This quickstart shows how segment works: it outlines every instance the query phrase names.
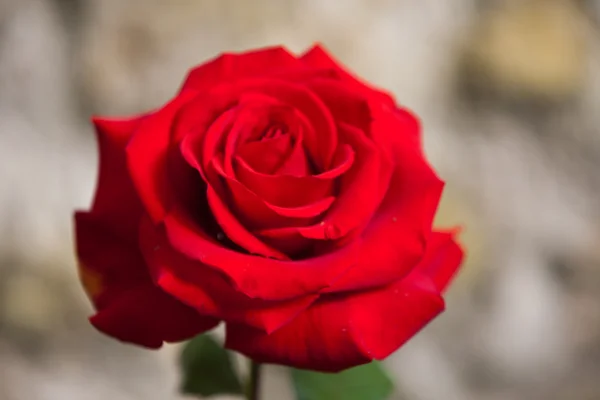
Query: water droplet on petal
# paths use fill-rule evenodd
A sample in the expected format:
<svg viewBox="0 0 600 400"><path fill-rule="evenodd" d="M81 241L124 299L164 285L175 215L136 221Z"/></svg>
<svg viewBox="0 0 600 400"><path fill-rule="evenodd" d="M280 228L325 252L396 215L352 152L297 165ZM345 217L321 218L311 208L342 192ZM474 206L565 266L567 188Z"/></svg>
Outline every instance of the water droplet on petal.
<svg viewBox="0 0 600 400"><path fill-rule="evenodd" d="M222 232L218 232L220 233L217 233L217 240L221 241L222 240L224 239L224 234Z"/></svg>

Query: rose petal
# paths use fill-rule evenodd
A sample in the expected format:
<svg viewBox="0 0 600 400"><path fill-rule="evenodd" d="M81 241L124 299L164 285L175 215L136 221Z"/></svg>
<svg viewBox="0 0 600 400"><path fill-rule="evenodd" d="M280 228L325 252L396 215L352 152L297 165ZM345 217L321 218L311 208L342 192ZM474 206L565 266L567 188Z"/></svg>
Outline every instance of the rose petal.
<svg viewBox="0 0 600 400"><path fill-rule="evenodd" d="M291 148L287 158L283 159L281 163L272 175L286 175L299 177L308 176L311 172L312 168L306 155L303 144L303 136L302 129L296 137L295 142ZM248 165L253 169L251 165Z"/></svg>
<svg viewBox="0 0 600 400"><path fill-rule="evenodd" d="M337 134L336 127L327 108L317 96L305 87L284 81L263 79L248 79L237 82L219 85L205 94L199 96L183 108L178 116L174 130L175 134L173 142L177 143L189 135L197 136L198 149L201 149L202 153L195 153L195 156L201 155L201 165L206 168L216 151L222 147L225 139L224 128L212 129L214 137L209 139L209 128L217 118L227 110L232 125L236 111L232 110L238 104L241 97L252 94L270 97L287 107L291 107L296 110L296 115L304 124L303 135L307 150L319 170L324 171L329 168L337 146ZM251 123L246 122L242 126L246 129L252 128L255 124L262 121L254 116ZM205 139L207 144L202 144ZM250 118L251 114L244 118Z"/></svg>
<svg viewBox="0 0 600 400"><path fill-rule="evenodd" d="M292 135L285 134L280 136L260 141L255 141L243 144L238 148L236 158L242 159L255 170L267 174L271 174L278 169L289 155L292 149Z"/></svg>
<svg viewBox="0 0 600 400"><path fill-rule="evenodd" d="M420 330L437 315L444 310L445 304L439 290L444 288L459 266L462 258L462 252L452 240L452 233L442 232L435 232L428 244L425 255L412 272L402 279L387 287L366 292L367 296L361 299L361 305L364 316L355 315L352 321L355 327L356 337L361 339L361 346L367 354L371 354L375 359L384 359ZM391 315L396 319L398 323L390 323ZM378 309L378 312L368 311Z"/></svg>
<svg viewBox="0 0 600 400"><path fill-rule="evenodd" d="M423 256L431 231L432 222L437 208L444 184L437 176L424 157L419 138L419 124L409 118L399 119L380 124L376 119L373 124L372 134L375 139L388 142L383 144L397 164L384 199L371 221L362 233L363 245L361 252L361 258L356 265L329 290L334 291L353 290L385 284L398 279L407 274Z"/></svg>
<svg viewBox="0 0 600 400"><path fill-rule="evenodd" d="M136 344L151 348L160 348L164 342L177 342L189 339L201 333L213 328L220 322L216 319L199 316L193 309L178 302L152 285L147 285L130 289L117 297L111 305L90 318L90 322L99 330L122 341Z"/></svg>
<svg viewBox="0 0 600 400"><path fill-rule="evenodd" d="M225 141L224 154L224 168L228 174L233 175L232 159L236 155L238 148L248 142L268 140L273 133L285 134L294 137L296 141L301 140L303 131L310 127L305 118L292 108L264 95L258 95L261 99L255 102L240 104L237 108L233 123ZM297 167L301 169L307 169L307 161L303 151ZM269 153L268 148L265 153Z"/></svg>
<svg viewBox="0 0 600 400"><path fill-rule="evenodd" d="M290 299L317 292L330 285L354 265L357 255L356 251L360 241L355 241L344 248L338 249L327 254L304 260L287 261L246 254L221 246L208 238L204 232L192 223L191 219L181 210L174 209L169 213L164 222L168 239L173 248L190 258L212 267L229 277L237 290L252 298L261 298L267 300L279 300Z"/></svg>
<svg viewBox="0 0 600 400"><path fill-rule="evenodd" d="M305 84L314 80L321 79L325 79L340 80L340 75L339 70L334 68L322 68L311 66L304 62L301 62L294 66L269 73L269 78L280 79Z"/></svg>
<svg viewBox="0 0 600 400"><path fill-rule="evenodd" d="M338 148L332 169L320 174L312 176L271 175L265 174L255 170L242 159L236 159L237 163L234 163L236 176L241 183L269 203L283 207L291 207L309 204L332 194L333 192L335 179L341 176L351 168L354 162L354 152L350 146L344 144Z"/></svg>
<svg viewBox="0 0 600 400"><path fill-rule="evenodd" d="M333 372L368 362L374 358L383 359L397 349L420 330L444 309L444 301L436 292L429 289L428 282L416 276L381 289L364 292L354 292L343 295L323 297L289 323L273 333L269 335L247 327L230 323L226 325L226 347L239 352L260 362L274 363L322 371Z"/></svg>
<svg viewBox="0 0 600 400"><path fill-rule="evenodd" d="M306 119L314 129L314 135L309 131L305 132L304 138L307 150L312 157L314 162L320 171L324 171L330 166L337 144L337 129L329 111L321 99L305 86L281 80L255 78L239 82L244 91L252 91L269 95L298 110Z"/></svg>
<svg viewBox="0 0 600 400"><path fill-rule="evenodd" d="M313 92L319 96L329 109L332 115L338 124L342 123L351 125L355 127L369 135L370 127L372 120L371 110L368 96L365 96L363 92L340 81L328 79L317 79L307 82L307 85Z"/></svg>
<svg viewBox="0 0 600 400"><path fill-rule="evenodd" d="M92 208L93 213L106 220L114 229L116 234L125 239L133 240L137 233L137 228L141 214L141 205L138 199L131 181L127 173L125 153L125 147L132 134L140 124L145 117L141 116L128 119L114 120L97 117L93 119L99 147L99 173L96 192Z"/></svg>
<svg viewBox="0 0 600 400"><path fill-rule="evenodd" d="M457 229L449 231L439 231L433 232L428 242L425 256L417 268L420 273L430 278L438 291L444 292L460 266L464 256L464 251L454 238L458 231Z"/></svg>
<svg viewBox="0 0 600 400"><path fill-rule="evenodd" d="M202 315L208 315L228 321L246 324L270 333L286 323L316 300L317 295L310 295L284 301L268 301L250 298L234 289L228 280L221 274L214 269L196 261L191 260L172 250L169 245L163 233L149 221L145 218L140 229L140 246L155 278L156 283L167 292L190 306L196 308Z"/></svg>
<svg viewBox="0 0 600 400"><path fill-rule="evenodd" d="M317 44L301 56L299 60L306 64L316 68L329 68L334 69L340 74L341 78L345 83L353 85L367 95L379 101L387 103L391 105L395 104L393 96L387 92L363 81L354 74L346 70L341 63L334 59L321 45Z"/></svg>
<svg viewBox="0 0 600 400"><path fill-rule="evenodd" d="M268 335L258 330L242 325L230 323L226 324L226 338L225 347L243 354L260 363L271 363L319 371L334 372L350 367L370 362L371 358L362 352L358 343L348 333L348 322L351 317L348 307L342 302L319 300L289 323L278 330Z"/></svg>
<svg viewBox="0 0 600 400"><path fill-rule="evenodd" d="M366 292L357 299L353 299L354 305L351 323L353 335L360 344L362 351L378 360L386 358L421 330L432 320L444 310L445 304L443 298L429 287L429 282L415 275L383 289Z"/></svg>
<svg viewBox="0 0 600 400"><path fill-rule="evenodd" d="M289 259L286 255L262 242L248 231L233 214L224 200L226 192L224 187L213 168L209 169L202 166L198 154L215 152L218 144L222 137L219 133L228 128L233 117L233 113L223 113L211 126L206 135L199 133L190 134L183 139L180 146L182 154L186 161L201 174L207 185L206 192L207 204L219 226L231 241L251 253L279 259ZM202 236L207 237L205 231Z"/></svg>
<svg viewBox="0 0 600 400"><path fill-rule="evenodd" d="M238 219L232 212L229 206L225 204L222 198L215 191L210 185L207 189L207 197L209 205L214 217L229 239L245 250L252 254L256 254L265 257L269 257L281 260L290 260L286 254L271 247L259 240L256 236L249 232L247 228L242 225Z"/></svg>
<svg viewBox="0 0 600 400"><path fill-rule="evenodd" d="M110 298L115 291L122 291L131 286L137 286L141 283L150 282L149 276L146 271L144 262L136 251L135 242L130 238L123 238L119 233L119 229L101 215L85 212L76 212L75 217L75 235L80 277L84 287L96 307L101 308L110 302Z"/></svg>
<svg viewBox="0 0 600 400"><path fill-rule="evenodd" d="M170 145L170 134L174 120L181 107L197 96L195 91L184 91L160 110L148 116L138 127L126 148L128 169L137 192L146 210L154 221L160 221L173 202L174 194L167 175L167 162Z"/></svg>
<svg viewBox="0 0 600 400"><path fill-rule="evenodd" d="M160 347L164 341L177 341L189 338L215 326L218 321L211 318L203 318L190 308L178 302L154 286L140 253L128 240L123 240L113 233L114 229L105 218L86 213L77 213L75 217L76 221L76 237L81 279L84 286L98 311L91 319L92 324L99 330L120 340L154 348Z"/></svg>
<svg viewBox="0 0 600 400"><path fill-rule="evenodd" d="M267 229L254 231L254 234L264 242L273 247L277 248L296 259L300 257L302 252L314 249L314 241L301 235L298 228L292 227L283 228Z"/></svg>
<svg viewBox="0 0 600 400"><path fill-rule="evenodd" d="M231 207L236 210L236 214L243 221L245 225L253 229L259 229L265 227L296 226L305 225L329 209L335 198L332 196L328 196L303 206L295 207L280 207L265 201L234 178L227 175L224 170L220 161L216 157L213 161L213 166L217 172L226 182L231 194Z"/></svg>
<svg viewBox="0 0 600 400"><path fill-rule="evenodd" d="M386 158L385 153L379 151L363 132L350 125L340 124L340 135L355 151L357 155L355 162L351 170L342 177L341 186L336 203L332 207L321 223L310 227L302 228L299 233L308 238L333 240L343 238L351 231L368 223L380 204L385 194L392 171L392 163Z"/></svg>
<svg viewBox="0 0 600 400"><path fill-rule="evenodd" d="M211 126L223 114L237 106L243 92L241 88L233 82L229 82L215 86L210 91L198 93L193 99L181 107L174 120L171 131L171 143L179 145L184 138L189 135L199 135L203 137Z"/></svg>
<svg viewBox="0 0 600 400"><path fill-rule="evenodd" d="M298 60L283 47L271 47L243 53L225 53L210 61L206 62L191 70L183 85L182 90L191 88L200 91L204 91L209 89L220 82L233 80L251 76L257 76L274 73L278 71L299 66Z"/></svg>

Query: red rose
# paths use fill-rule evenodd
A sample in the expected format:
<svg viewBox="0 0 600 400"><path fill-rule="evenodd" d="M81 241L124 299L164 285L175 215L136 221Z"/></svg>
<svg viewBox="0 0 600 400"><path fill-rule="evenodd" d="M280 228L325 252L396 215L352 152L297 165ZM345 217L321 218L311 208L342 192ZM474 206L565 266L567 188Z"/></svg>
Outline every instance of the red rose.
<svg viewBox="0 0 600 400"><path fill-rule="evenodd" d="M226 325L226 346L261 362L270 362L317 370L334 371L388 356L445 308L441 294L460 264L462 253L451 232L432 232L432 223L443 185L423 156L418 122L409 112L397 106L390 95L368 85L349 74L318 45L298 58L280 47L239 54L225 54L192 70L177 97L159 110L133 118L117 120L100 118L94 120L100 148L100 175L92 211L76 213L77 247L82 281L98 312L90 319L96 328L121 340L157 349L162 343L190 338L224 321Z"/></svg>

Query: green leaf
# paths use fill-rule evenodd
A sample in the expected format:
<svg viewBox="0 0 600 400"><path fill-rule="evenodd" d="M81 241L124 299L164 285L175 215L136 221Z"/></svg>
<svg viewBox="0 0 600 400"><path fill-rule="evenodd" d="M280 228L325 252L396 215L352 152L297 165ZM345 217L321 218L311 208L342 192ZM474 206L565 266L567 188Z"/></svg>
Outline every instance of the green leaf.
<svg viewBox="0 0 600 400"><path fill-rule="evenodd" d="M181 364L183 375L181 386L181 391L186 394L199 395L205 397L221 394L243 394L242 386L233 367L229 353L224 349L210 336L205 334L198 336L186 343L181 354Z"/></svg>
<svg viewBox="0 0 600 400"><path fill-rule="evenodd" d="M297 400L385 400L390 396L393 390L393 384L382 368L380 364L376 362L360 366L334 374L321 373L303 370L292 370L292 378L295 390L297 396Z"/></svg>

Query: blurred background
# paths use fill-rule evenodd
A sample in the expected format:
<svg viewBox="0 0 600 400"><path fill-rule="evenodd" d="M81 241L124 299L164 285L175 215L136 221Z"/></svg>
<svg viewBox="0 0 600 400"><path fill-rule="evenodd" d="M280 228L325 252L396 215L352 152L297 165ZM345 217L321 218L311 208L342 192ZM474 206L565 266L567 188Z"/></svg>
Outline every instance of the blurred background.
<svg viewBox="0 0 600 400"><path fill-rule="evenodd" d="M96 179L97 157L94 137L88 121L90 114L127 115L159 106L173 95L190 67L225 50L235 51L281 43L297 53L318 41L361 76L394 92L399 102L422 116L427 155L448 183L438 218L439 225L464 224L463 240L469 252L465 268L448 295L448 311L385 363L397 385L395 400L600 400L600 1L552 0L297 0L0 0L0 400L80 400L177 399L176 345L155 353L120 344L97 333L85 321L92 310L76 279L70 216L74 208L88 208ZM282 369L269 367L264 400L291 399Z"/></svg>

